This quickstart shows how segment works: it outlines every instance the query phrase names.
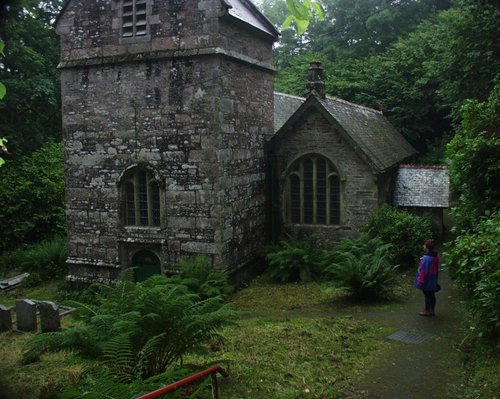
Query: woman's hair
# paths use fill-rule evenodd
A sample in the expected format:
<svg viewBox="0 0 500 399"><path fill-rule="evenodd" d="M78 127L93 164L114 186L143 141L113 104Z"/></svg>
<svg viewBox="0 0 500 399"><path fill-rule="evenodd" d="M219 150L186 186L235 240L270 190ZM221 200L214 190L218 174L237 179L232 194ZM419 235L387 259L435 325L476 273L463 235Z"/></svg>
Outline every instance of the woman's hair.
<svg viewBox="0 0 500 399"><path fill-rule="evenodd" d="M434 248L434 241L430 239L429 239L424 242L424 246L430 251L432 251Z"/></svg>

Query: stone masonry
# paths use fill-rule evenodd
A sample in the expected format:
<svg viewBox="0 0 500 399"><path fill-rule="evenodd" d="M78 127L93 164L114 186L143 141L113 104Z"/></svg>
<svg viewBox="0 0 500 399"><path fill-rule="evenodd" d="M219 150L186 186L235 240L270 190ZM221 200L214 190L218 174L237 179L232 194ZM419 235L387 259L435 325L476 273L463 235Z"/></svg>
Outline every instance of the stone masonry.
<svg viewBox="0 0 500 399"><path fill-rule="evenodd" d="M280 203L279 209L283 212L286 192L284 188L286 184L287 168L290 164L290 160L299 158L305 154L320 154L333 162L339 173L342 188L341 207L341 225L316 225L308 227L303 225L299 226L287 225L284 220L284 215L280 214L280 225L284 226L284 232L290 234L297 235L296 228L300 228L302 237L314 235L324 242L328 242L346 236L354 236L359 233L359 229L367 220L369 214L377 209L386 200L383 194L383 187L379 187L379 183L385 180L385 176L376 176L365 161L359 156L345 139L318 111L311 112L304 116L289 135L276 146L276 164L279 192L277 199Z"/></svg>
<svg viewBox="0 0 500 399"><path fill-rule="evenodd" d="M86 1L69 0L55 24L61 39L61 75L63 126L65 147L67 219L68 223L70 280L88 281L115 279L121 269L131 266L135 252L146 249L160 258L163 273L174 267L182 259L198 255L209 256L213 265L237 268L248 262L266 242L264 141L273 134L273 90L272 45L278 35L269 24L268 33L231 16L227 2L219 0L146 1L148 19L146 36L126 38L120 35L121 1L109 0ZM130 226L125 223L123 191L120 187L123 177L133 168L148 170L160 186L160 226ZM250 13L256 10L242 2Z"/></svg>

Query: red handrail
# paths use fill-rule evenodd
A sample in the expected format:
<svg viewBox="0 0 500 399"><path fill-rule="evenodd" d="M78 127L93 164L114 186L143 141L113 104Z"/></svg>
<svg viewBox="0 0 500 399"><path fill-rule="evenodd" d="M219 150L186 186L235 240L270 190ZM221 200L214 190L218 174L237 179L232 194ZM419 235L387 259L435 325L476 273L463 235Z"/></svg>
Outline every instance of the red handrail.
<svg viewBox="0 0 500 399"><path fill-rule="evenodd" d="M215 398L219 397L218 396L217 385L217 380L215 375L218 371L223 377L228 377L228 373L220 366L212 366L212 367L171 384L167 386L151 392L136 398L137 399L153 399L167 393L172 392L177 389L183 386L195 381L208 375L212 375L212 390Z"/></svg>

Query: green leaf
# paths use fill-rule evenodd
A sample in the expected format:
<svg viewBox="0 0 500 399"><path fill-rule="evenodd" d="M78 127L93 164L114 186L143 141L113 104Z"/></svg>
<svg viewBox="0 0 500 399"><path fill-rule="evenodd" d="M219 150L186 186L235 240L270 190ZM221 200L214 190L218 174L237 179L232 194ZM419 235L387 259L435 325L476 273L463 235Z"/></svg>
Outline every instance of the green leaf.
<svg viewBox="0 0 500 399"><path fill-rule="evenodd" d="M312 2L311 5L311 7L314 11L316 15L319 20L324 20L325 14L324 10L321 4L317 2Z"/></svg>
<svg viewBox="0 0 500 399"><path fill-rule="evenodd" d="M6 89L5 85L1 82L0 83L0 99L3 99L6 93Z"/></svg>
<svg viewBox="0 0 500 399"><path fill-rule="evenodd" d="M286 0L286 4L288 9L292 15L294 15L297 19L306 20L310 17L310 13L308 9L301 1L297 0Z"/></svg>
<svg viewBox="0 0 500 399"><path fill-rule="evenodd" d="M282 25L282 29L284 30L289 28L291 24L291 22L295 20L295 18L292 14L288 15Z"/></svg>
<svg viewBox="0 0 500 399"><path fill-rule="evenodd" d="M308 19L304 20L299 19L295 19L295 22L297 27L297 31L298 35L302 35L307 29L309 25L309 21Z"/></svg>

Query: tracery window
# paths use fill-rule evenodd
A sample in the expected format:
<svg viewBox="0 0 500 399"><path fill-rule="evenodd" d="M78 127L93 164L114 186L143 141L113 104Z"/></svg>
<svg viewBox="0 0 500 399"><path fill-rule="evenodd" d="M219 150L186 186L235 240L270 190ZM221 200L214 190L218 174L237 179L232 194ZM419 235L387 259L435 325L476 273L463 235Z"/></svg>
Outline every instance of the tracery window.
<svg viewBox="0 0 500 399"><path fill-rule="evenodd" d="M324 157L317 155L313 155L304 157L295 162L290 169L288 176L287 219L289 223L306 224L331 225L339 225L341 220L341 182L337 171L333 164Z"/></svg>
<svg viewBox="0 0 500 399"><path fill-rule="evenodd" d="M138 169L126 175L122 182L122 192L125 209L124 216L125 224L131 226L160 226L161 219L160 208L160 189L158 183L149 171L142 169Z"/></svg>
<svg viewBox="0 0 500 399"><path fill-rule="evenodd" d="M122 36L125 38L144 36L147 34L147 0L122 0Z"/></svg>

